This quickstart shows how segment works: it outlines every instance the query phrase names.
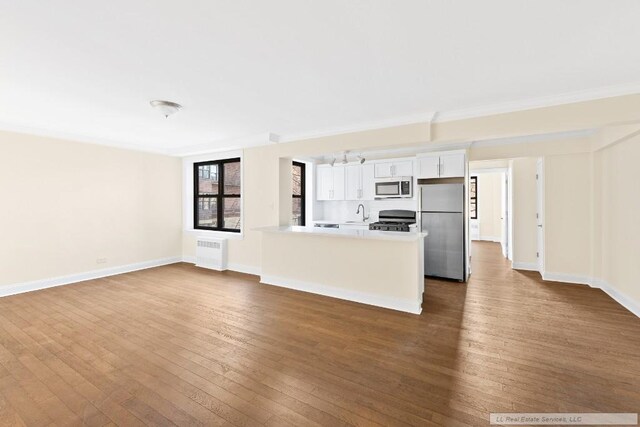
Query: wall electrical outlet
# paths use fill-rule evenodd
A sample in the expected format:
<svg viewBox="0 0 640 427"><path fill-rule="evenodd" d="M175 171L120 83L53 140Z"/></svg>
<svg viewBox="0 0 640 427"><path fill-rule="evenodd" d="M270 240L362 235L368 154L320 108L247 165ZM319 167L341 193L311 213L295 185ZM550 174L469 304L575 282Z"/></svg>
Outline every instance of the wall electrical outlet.
<svg viewBox="0 0 640 427"><path fill-rule="evenodd" d="M99 264L103 264L107 263L107 258L97 258L96 263Z"/></svg>

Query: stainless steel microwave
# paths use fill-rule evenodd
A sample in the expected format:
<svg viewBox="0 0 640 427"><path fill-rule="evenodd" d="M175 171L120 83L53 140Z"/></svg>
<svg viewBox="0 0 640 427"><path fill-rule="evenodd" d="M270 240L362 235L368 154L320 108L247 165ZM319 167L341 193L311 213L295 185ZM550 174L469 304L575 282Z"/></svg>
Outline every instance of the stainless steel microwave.
<svg viewBox="0 0 640 427"><path fill-rule="evenodd" d="M393 178L375 179L375 198L413 198L413 177L395 177Z"/></svg>

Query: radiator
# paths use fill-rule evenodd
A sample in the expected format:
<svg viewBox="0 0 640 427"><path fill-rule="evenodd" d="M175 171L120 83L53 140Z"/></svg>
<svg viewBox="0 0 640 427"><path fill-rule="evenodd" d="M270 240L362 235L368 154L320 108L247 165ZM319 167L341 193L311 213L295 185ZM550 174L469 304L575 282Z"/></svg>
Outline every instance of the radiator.
<svg viewBox="0 0 640 427"><path fill-rule="evenodd" d="M227 269L227 239L209 238L198 238L196 242L196 266L215 270L222 271Z"/></svg>

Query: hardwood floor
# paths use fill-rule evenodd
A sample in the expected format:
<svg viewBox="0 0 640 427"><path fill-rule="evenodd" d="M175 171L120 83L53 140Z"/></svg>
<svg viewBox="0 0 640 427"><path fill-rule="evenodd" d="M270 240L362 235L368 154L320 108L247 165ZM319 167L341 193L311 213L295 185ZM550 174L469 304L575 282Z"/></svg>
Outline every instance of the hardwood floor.
<svg viewBox="0 0 640 427"><path fill-rule="evenodd" d="M243 426L448 425L488 425L489 412L640 412L640 320L598 290L583 286L541 282L537 273L511 271L495 243L473 243L473 277L467 285L428 279L423 314L417 316L259 284L256 277L234 273L216 273L183 263L0 299L0 425L234 425Z"/></svg>

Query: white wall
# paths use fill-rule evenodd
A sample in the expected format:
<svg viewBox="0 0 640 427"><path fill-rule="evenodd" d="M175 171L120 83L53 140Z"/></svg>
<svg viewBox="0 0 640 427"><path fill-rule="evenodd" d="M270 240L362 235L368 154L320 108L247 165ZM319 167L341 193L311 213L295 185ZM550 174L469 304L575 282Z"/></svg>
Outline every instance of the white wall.
<svg viewBox="0 0 640 427"><path fill-rule="evenodd" d="M0 131L0 190L2 205L0 212L0 287L132 264L181 256L181 163L178 158L41 137Z"/></svg>
<svg viewBox="0 0 640 427"><path fill-rule="evenodd" d="M594 231L593 272L596 282L630 309L640 316L640 224L639 218L640 206L640 189L637 165L640 158L640 135L608 147L594 153Z"/></svg>
<svg viewBox="0 0 640 427"><path fill-rule="evenodd" d="M579 153L570 155L547 156L544 160L544 184L545 188L544 219L545 253L545 278L571 279L578 282L589 283L591 275L591 238L592 216L591 153Z"/></svg>

